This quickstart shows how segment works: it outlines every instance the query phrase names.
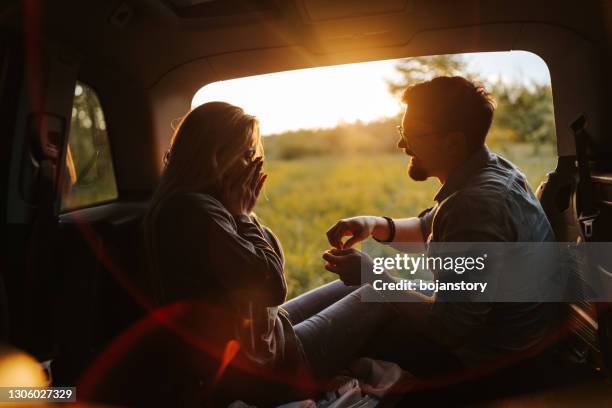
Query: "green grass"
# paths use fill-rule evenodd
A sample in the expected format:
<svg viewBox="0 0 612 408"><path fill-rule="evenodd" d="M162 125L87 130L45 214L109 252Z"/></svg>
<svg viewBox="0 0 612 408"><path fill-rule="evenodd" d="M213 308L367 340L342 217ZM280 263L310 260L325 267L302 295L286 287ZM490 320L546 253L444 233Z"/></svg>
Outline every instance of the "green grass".
<svg viewBox="0 0 612 408"><path fill-rule="evenodd" d="M431 179L424 182L415 182L409 179L406 172L408 157L401 154L378 154L366 156L329 156L291 160L268 160L264 169L269 176L255 211L261 221L275 232L283 245L286 261L286 274L290 298L335 279L336 275L325 270L321 255L329 246L325 233L338 219L362 214L383 215L394 217L407 217L417 215L421 210L433 205L433 197L439 187L437 180ZM533 146L512 144L492 149L515 163L527 176L529 182L534 189L549 171L555 168L556 158L552 146L544 146L538 155L533 155Z"/></svg>

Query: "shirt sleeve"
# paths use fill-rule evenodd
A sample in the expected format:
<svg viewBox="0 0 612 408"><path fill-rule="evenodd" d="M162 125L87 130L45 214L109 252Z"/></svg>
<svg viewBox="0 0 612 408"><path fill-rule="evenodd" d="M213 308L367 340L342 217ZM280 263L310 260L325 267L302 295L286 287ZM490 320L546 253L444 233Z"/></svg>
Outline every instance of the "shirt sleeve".
<svg viewBox="0 0 612 408"><path fill-rule="evenodd" d="M432 230L432 226L433 216L436 210L436 207L430 207L430 208L423 210L418 216L420 223L421 230L424 242L427 242Z"/></svg>

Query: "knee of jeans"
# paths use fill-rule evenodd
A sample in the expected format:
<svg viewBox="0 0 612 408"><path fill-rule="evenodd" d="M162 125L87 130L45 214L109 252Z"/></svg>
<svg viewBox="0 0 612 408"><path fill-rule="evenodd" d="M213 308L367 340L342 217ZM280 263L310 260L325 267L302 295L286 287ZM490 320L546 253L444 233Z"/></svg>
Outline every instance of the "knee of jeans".
<svg viewBox="0 0 612 408"><path fill-rule="evenodd" d="M301 339L303 343L314 344L321 344L320 340L332 330L333 322L331 318L323 314L317 314L302 322L295 327L295 330Z"/></svg>
<svg viewBox="0 0 612 408"><path fill-rule="evenodd" d="M350 293L346 298L351 299L352 303L386 303L386 299L376 290L372 286L368 285L363 285L356 290Z"/></svg>
<svg viewBox="0 0 612 408"><path fill-rule="evenodd" d="M290 321L291 321L292 325L295 325L304 320L302 310L298 307L296 307L289 310L284 309L287 313Z"/></svg>

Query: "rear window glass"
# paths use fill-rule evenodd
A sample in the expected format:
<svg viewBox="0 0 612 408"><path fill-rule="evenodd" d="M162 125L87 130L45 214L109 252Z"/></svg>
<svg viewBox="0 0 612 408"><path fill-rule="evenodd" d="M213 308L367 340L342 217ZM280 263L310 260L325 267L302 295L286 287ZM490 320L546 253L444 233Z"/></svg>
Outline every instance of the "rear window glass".
<svg viewBox="0 0 612 408"><path fill-rule="evenodd" d="M259 118L265 153L264 172L269 175L255 209L259 219L281 239L285 254L289 299L332 280L338 276L324 270L321 254L330 247L325 232L341 218L367 214L400 218L414 216L434 204L433 198L440 187L438 180L432 177L423 182L414 181L407 174L409 159L403 149L398 149L398 130L405 107L400 101L402 92L407 86L442 75L459 75L483 84L496 100L497 107L487 141L489 149L513 162L525 175L534 190L557 163L556 139L551 81L546 63L535 54L519 51L429 56L341 65L283 72L211 83L200 89L193 98L192 107L215 99L240 106Z"/></svg>
<svg viewBox="0 0 612 408"><path fill-rule="evenodd" d="M98 96L92 88L78 81L75 88L68 142L64 165L64 181L61 202L61 210L63 211L90 206L116 199L118 195L111 153L104 114Z"/></svg>

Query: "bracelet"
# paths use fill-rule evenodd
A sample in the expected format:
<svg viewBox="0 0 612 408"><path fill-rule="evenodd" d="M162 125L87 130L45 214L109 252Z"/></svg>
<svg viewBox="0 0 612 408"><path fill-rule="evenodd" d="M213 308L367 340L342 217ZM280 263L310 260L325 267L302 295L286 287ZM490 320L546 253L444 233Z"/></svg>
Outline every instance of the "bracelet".
<svg viewBox="0 0 612 408"><path fill-rule="evenodd" d="M388 224L390 233L389 232L389 237L385 240L380 240L374 237L373 237L377 242L386 243L393 242L395 238L396 231L396 227L394 222L393 219L387 216L383 216L382 218L386 219Z"/></svg>

